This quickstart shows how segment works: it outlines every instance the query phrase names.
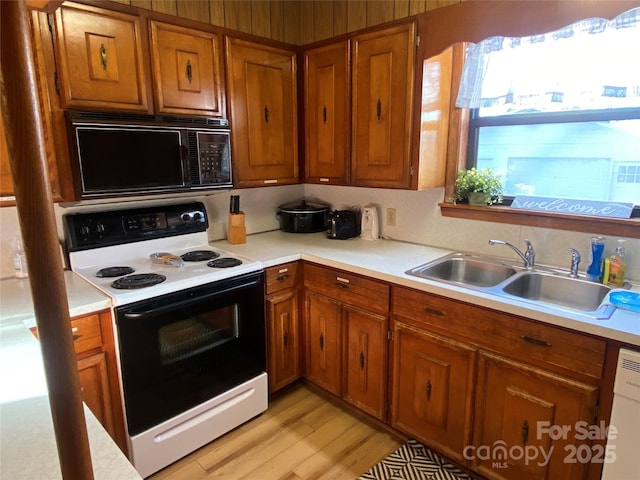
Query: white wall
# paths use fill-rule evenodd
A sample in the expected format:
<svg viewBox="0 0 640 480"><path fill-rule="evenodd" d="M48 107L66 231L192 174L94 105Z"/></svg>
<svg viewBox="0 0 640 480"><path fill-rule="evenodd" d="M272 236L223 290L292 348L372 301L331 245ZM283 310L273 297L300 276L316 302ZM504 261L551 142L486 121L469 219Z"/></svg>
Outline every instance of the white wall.
<svg viewBox="0 0 640 480"><path fill-rule="evenodd" d="M275 213L279 205L305 198L324 202L337 209L374 204L379 208L381 232L386 237L398 240L478 253L486 253L513 258L517 258L511 250L503 246L488 246L488 239L502 239L524 248L524 238L528 238L535 246L537 263L568 267L570 263L569 248L577 248L582 254L581 272L588 266L591 234L443 217L437 204L444 198L443 189L435 189L418 192L414 191L330 186L322 185L294 185L288 186L223 191L202 197L189 197L149 200L138 200L116 203L93 205L55 205L60 238L63 239L62 215L73 212L158 204L177 200L184 201L192 198L203 201L207 208L210 223L209 236L210 240L225 238L230 194L240 194L240 205L246 216L247 234L277 229L279 225ZM15 235L18 230L17 211L14 207L0 208L0 278L13 276L13 266L11 256ZM626 239L628 267L627 278L640 282L640 239ZM385 208L396 208L396 226L385 225ZM611 255L617 237L613 231L607 238L606 254Z"/></svg>

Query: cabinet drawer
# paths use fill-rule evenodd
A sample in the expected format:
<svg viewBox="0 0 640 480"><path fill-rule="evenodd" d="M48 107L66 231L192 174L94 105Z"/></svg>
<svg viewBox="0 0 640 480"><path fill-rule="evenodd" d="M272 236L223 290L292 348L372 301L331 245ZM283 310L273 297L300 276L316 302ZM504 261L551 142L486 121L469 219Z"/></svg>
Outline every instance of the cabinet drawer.
<svg viewBox="0 0 640 480"><path fill-rule="evenodd" d="M388 285L377 281L345 272L309 264L305 264L304 279L305 287L315 290L337 300L377 313L388 315L390 289Z"/></svg>
<svg viewBox="0 0 640 480"><path fill-rule="evenodd" d="M103 343L99 313L87 316L75 318L71 322L71 326L74 343L74 349L77 354L96 348L101 348Z"/></svg>
<svg viewBox="0 0 640 480"><path fill-rule="evenodd" d="M405 288L397 287L393 291L392 306L393 314L402 317L404 322L463 339L467 342L556 372L571 376L575 373L596 379L602 378L606 341L551 326L545 325L516 316L451 300L441 297Z"/></svg>
<svg viewBox="0 0 640 480"><path fill-rule="evenodd" d="M291 288L295 286L297 281L298 262L293 262L266 268L266 293L269 294L282 290Z"/></svg>

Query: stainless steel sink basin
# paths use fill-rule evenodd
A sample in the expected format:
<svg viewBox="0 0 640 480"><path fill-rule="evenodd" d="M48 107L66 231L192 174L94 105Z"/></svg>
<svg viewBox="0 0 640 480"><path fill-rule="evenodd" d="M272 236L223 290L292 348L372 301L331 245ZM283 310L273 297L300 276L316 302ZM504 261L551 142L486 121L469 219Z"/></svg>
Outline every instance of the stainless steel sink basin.
<svg viewBox="0 0 640 480"><path fill-rule="evenodd" d="M514 267L492 260L460 253L444 256L440 259L415 268L405 273L427 279L436 280L459 284L463 286L490 287L497 285L518 272Z"/></svg>
<svg viewBox="0 0 640 480"><path fill-rule="evenodd" d="M607 286L600 284L572 278L538 272L527 272L509 281L502 289L504 293L529 300L557 305L565 308L587 312L597 311L604 299L611 289Z"/></svg>
<svg viewBox="0 0 640 480"><path fill-rule="evenodd" d="M488 256L474 255L458 252L408 270L406 274L429 280L442 282L507 299L515 299L536 305L594 319L608 319L616 308L604 301L612 288L600 284L569 277L567 272L551 267L537 265L533 271L528 270L521 266L512 264L508 259Z"/></svg>

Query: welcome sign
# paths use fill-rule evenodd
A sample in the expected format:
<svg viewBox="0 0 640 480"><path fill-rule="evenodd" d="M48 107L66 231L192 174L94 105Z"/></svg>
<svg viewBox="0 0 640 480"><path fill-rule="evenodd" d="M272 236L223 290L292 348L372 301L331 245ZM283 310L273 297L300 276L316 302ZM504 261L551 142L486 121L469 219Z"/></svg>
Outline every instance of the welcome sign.
<svg viewBox="0 0 640 480"><path fill-rule="evenodd" d="M514 199L511 206L513 208L558 213L596 216L614 218L630 218L634 204L632 203L569 199L546 197L523 196L518 195Z"/></svg>

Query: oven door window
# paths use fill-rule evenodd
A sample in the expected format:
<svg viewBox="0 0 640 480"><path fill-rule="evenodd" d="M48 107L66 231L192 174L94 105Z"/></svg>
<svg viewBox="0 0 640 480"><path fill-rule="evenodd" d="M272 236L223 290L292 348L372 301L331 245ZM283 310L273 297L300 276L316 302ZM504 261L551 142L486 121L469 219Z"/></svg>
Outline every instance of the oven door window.
<svg viewBox="0 0 640 480"><path fill-rule="evenodd" d="M127 420L130 435L135 435L202 403L264 372L266 367L263 289L263 283L227 290L219 294L208 293L206 286L118 308L117 312L122 378Z"/></svg>
<svg viewBox="0 0 640 480"><path fill-rule="evenodd" d="M197 357L228 342L238 339L238 306L235 304L226 306L212 312L208 312L165 325L158 330L158 341L161 365L166 365Z"/></svg>

